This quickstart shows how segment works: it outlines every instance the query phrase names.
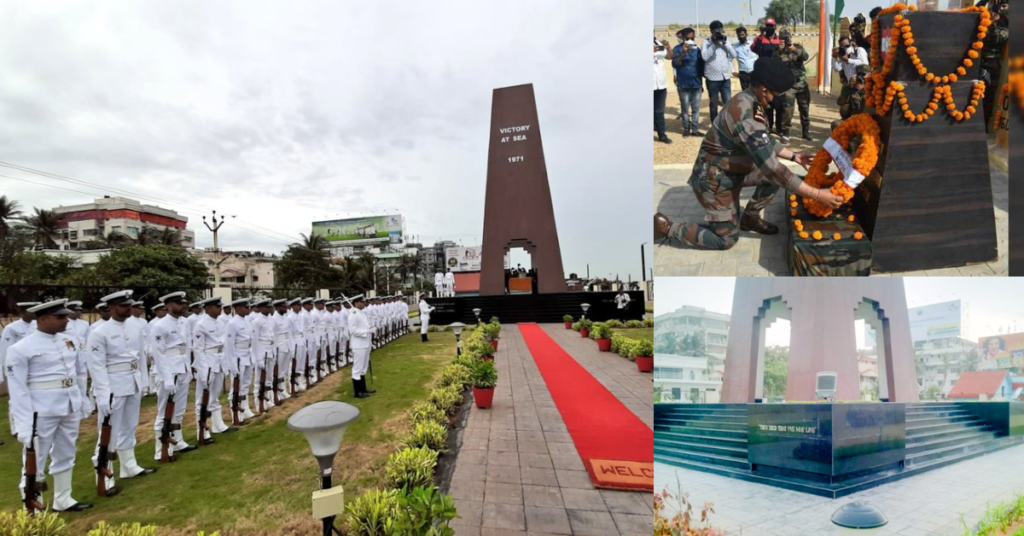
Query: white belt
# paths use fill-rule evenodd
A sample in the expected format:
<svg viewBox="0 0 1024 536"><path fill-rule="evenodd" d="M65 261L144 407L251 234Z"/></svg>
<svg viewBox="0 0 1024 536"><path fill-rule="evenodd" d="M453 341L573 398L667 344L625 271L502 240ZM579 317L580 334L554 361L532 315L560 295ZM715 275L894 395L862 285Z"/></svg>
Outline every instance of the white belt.
<svg viewBox="0 0 1024 536"><path fill-rule="evenodd" d="M259 339L259 342L262 344L272 344L276 341L273 339Z"/></svg>
<svg viewBox="0 0 1024 536"><path fill-rule="evenodd" d="M167 348L164 354L173 355L186 355L187 352L185 347L176 346L176 347Z"/></svg>
<svg viewBox="0 0 1024 536"><path fill-rule="evenodd" d="M251 341L247 341L243 342L235 342L234 344L234 348L237 349L249 349L253 346L252 345Z"/></svg>
<svg viewBox="0 0 1024 536"><path fill-rule="evenodd" d="M28 387L31 390L53 390L69 388L75 385L75 380L73 377L69 377L62 380L58 380L34 382L29 382Z"/></svg>
<svg viewBox="0 0 1024 536"><path fill-rule="evenodd" d="M203 351L208 352L218 353L222 353L223 351L223 345L216 345L218 346L213 346L204 348Z"/></svg>
<svg viewBox="0 0 1024 536"><path fill-rule="evenodd" d="M315 332L314 328L309 328L305 330L306 335L307 334L312 334Z"/></svg>
<svg viewBox="0 0 1024 536"><path fill-rule="evenodd" d="M137 361L131 361L131 362L115 364L107 366L107 373L126 372L132 372L138 370L139 366Z"/></svg>

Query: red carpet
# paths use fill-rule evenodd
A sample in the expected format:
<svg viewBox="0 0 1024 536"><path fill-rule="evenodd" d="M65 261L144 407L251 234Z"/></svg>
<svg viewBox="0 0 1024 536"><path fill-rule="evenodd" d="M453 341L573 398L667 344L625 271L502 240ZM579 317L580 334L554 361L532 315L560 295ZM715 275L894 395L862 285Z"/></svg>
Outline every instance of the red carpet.
<svg viewBox="0 0 1024 536"><path fill-rule="evenodd" d="M616 489L653 490L653 431L555 342L537 324L518 324L519 328L530 352L540 371L581 457L595 487Z"/></svg>

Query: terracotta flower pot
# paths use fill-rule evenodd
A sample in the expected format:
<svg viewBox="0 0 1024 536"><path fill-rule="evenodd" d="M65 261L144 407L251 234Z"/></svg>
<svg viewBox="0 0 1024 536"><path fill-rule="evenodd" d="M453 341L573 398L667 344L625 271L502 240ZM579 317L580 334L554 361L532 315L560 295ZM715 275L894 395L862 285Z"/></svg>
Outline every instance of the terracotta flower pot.
<svg viewBox="0 0 1024 536"><path fill-rule="evenodd" d="M494 389L492 388L481 388L473 387L473 394L475 402L478 408L487 409L491 407L493 399Z"/></svg>
<svg viewBox="0 0 1024 536"><path fill-rule="evenodd" d="M611 345L611 338L602 338L600 339L596 339L598 345L599 351L606 352L610 351Z"/></svg>
<svg viewBox="0 0 1024 536"><path fill-rule="evenodd" d="M587 329L580 329L580 331L581 337L586 338L590 337L589 336L589 330Z"/></svg>
<svg viewBox="0 0 1024 536"><path fill-rule="evenodd" d="M565 329L571 329L572 327L572 323L571 321L569 322L564 322Z"/></svg>
<svg viewBox="0 0 1024 536"><path fill-rule="evenodd" d="M482 356L482 360L485 361L492 361L493 363L494 358L493 356Z"/></svg>
<svg viewBox="0 0 1024 536"><path fill-rule="evenodd" d="M489 341L492 346L496 352L498 349L498 339L494 339Z"/></svg>
<svg viewBox="0 0 1024 536"><path fill-rule="evenodd" d="M638 371L643 372L653 372L653 356L636 356L635 360L637 367Z"/></svg>

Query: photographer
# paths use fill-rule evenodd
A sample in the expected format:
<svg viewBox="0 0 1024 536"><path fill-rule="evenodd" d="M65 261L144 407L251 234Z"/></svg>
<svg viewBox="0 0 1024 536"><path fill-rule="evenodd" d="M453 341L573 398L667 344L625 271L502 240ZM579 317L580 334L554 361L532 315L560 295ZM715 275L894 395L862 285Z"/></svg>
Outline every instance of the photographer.
<svg viewBox="0 0 1024 536"><path fill-rule="evenodd" d="M865 34L867 21L862 13L855 16L853 24L850 27L850 32L853 40L853 44L864 49L869 52L870 50L870 42Z"/></svg>
<svg viewBox="0 0 1024 536"><path fill-rule="evenodd" d="M701 49L701 54L705 63L704 74L709 92L710 99L710 118L713 123L717 116L719 106L724 106L731 97L731 82L733 67L733 61L736 57L735 49L729 45L722 23L716 20L711 23L710 27L712 35L703 42Z"/></svg>
<svg viewBox="0 0 1024 536"><path fill-rule="evenodd" d="M845 119L851 116L864 112L864 87L865 79L869 72L869 67L865 65L861 65L856 67L856 73L850 85L853 91L849 92L845 95L841 95L838 101L841 118Z"/></svg>
<svg viewBox="0 0 1024 536"><path fill-rule="evenodd" d="M682 131L684 137L691 135L696 136L702 136L698 129L700 102L701 102L703 61L694 40L695 31L691 28L685 28L676 33L679 44L674 47L672 64L675 71L675 81L680 101L680 117L683 126Z"/></svg>
<svg viewBox="0 0 1024 536"><path fill-rule="evenodd" d="M850 99L863 100L864 96L863 83L858 90L857 81L857 67L869 65L867 53L863 48L852 46L849 38L844 36L840 38L838 47L832 50L833 66L834 71L841 73L843 86L839 100L839 104Z"/></svg>
<svg viewBox="0 0 1024 536"><path fill-rule="evenodd" d="M667 136L665 132L665 125L664 110L667 98L667 85L664 62L665 59L672 60L672 52L666 40L659 41L654 37L654 50L653 54L654 62L654 127L658 135L658 141L669 144L672 142Z"/></svg>
<svg viewBox="0 0 1024 536"><path fill-rule="evenodd" d="M810 93L806 78L805 62L809 60L809 55L802 45L793 43L791 34L788 29L782 29L780 33L783 43L778 56L792 71L795 81L793 87L784 94L784 101L783 112L778 125L780 139L784 144L789 142L789 134L793 117L794 107L798 107L801 121L802 139L810 140L809 128L810 124L809 112L810 100Z"/></svg>
<svg viewBox="0 0 1024 536"><path fill-rule="evenodd" d="M775 56L781 47L782 41L776 33L776 21L772 18L768 18L760 29L760 35L754 39L750 49L761 58L769 58ZM782 116L784 104L784 96L780 95L776 99L771 102L769 107L765 109L764 116L767 122L769 132L779 132L779 124Z"/></svg>

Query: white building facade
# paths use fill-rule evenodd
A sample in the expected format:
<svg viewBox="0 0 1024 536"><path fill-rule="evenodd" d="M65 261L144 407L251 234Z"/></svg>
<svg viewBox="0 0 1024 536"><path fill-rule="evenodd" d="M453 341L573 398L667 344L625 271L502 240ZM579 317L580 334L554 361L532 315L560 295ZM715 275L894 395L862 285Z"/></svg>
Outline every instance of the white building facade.
<svg viewBox="0 0 1024 536"><path fill-rule="evenodd" d="M660 388L662 393L661 402L690 403L719 403L722 385L721 376L716 374L711 377L707 376L708 362L707 358L702 358L655 353L654 362L653 380L655 389Z"/></svg>

